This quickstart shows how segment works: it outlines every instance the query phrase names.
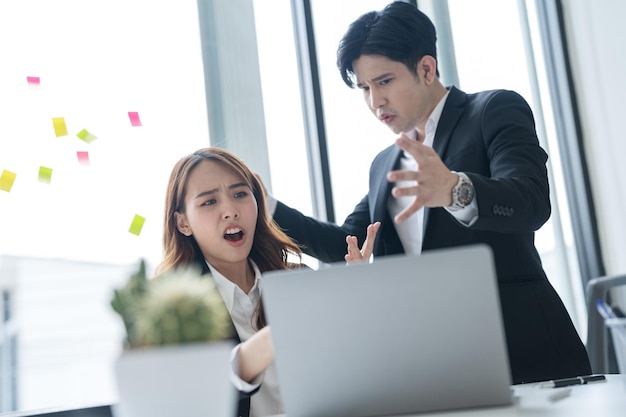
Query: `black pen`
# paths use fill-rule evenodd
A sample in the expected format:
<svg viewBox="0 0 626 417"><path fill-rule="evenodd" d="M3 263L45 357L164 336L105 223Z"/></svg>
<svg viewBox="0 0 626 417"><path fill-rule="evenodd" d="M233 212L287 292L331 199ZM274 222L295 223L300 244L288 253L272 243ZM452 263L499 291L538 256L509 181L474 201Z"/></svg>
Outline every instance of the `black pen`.
<svg viewBox="0 0 626 417"><path fill-rule="evenodd" d="M575 385L582 385L594 382L606 381L605 375L587 375L589 376L584 376L569 378L553 380L540 383L539 386L542 388L556 388Z"/></svg>

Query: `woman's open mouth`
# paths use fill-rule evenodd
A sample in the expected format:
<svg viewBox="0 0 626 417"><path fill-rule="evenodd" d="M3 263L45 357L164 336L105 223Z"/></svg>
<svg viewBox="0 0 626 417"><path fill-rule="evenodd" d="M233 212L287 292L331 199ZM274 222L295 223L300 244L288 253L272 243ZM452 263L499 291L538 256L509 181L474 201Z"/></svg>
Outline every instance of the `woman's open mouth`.
<svg viewBox="0 0 626 417"><path fill-rule="evenodd" d="M231 242L238 242L242 240L244 235L243 231L239 228L231 228L227 229L224 235L225 239Z"/></svg>

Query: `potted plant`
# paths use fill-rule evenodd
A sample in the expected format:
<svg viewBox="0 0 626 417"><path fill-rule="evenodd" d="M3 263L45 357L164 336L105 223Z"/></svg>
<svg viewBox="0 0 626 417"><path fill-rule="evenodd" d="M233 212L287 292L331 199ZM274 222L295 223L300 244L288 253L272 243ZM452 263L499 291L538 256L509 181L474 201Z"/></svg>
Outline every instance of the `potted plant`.
<svg viewBox="0 0 626 417"><path fill-rule="evenodd" d="M145 262L141 261L138 271L130 276L124 287L114 290L111 306L121 317L125 327L124 350L115 364L115 373L120 402L113 409L115 417L151 417L180 415L190 417L232 417L236 412L236 392L230 381L230 352L234 344L232 337L234 330L227 309L210 275L201 275L200 270L192 268L174 270L150 279L146 276Z"/></svg>

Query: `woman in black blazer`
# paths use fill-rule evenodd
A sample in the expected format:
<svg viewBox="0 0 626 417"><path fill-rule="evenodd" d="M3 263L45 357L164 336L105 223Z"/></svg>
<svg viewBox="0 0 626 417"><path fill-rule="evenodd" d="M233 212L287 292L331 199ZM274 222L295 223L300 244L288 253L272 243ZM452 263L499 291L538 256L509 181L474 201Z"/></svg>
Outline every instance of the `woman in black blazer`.
<svg viewBox="0 0 626 417"><path fill-rule="evenodd" d="M234 379L240 392L240 398L237 416L253 417L284 413L277 379L273 367L274 355L269 325L267 327L261 299L261 276L263 272L290 268L297 266L288 261L289 254L300 258L301 250L277 226L268 214L264 193L260 181L241 160L231 153L220 148L204 148L184 157L173 168L167 187L164 232L164 259L157 269L158 274L180 267L198 264L206 274L211 274L231 316L235 338L239 343L233 352L233 366L238 372Z"/></svg>

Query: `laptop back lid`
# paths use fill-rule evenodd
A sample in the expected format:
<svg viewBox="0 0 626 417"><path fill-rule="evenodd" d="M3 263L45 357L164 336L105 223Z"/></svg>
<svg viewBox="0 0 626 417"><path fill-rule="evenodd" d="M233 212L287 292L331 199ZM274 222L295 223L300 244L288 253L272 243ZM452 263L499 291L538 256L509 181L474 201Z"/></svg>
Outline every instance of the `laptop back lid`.
<svg viewBox="0 0 626 417"><path fill-rule="evenodd" d="M317 270L294 270L265 273L263 280L262 296L274 343L277 371L286 412L289 417L366 417L472 407L506 405L511 403L511 379L501 316L494 263L490 249L485 244L427 252L420 256L395 256L378 259L372 263L345 265L336 264Z"/></svg>

